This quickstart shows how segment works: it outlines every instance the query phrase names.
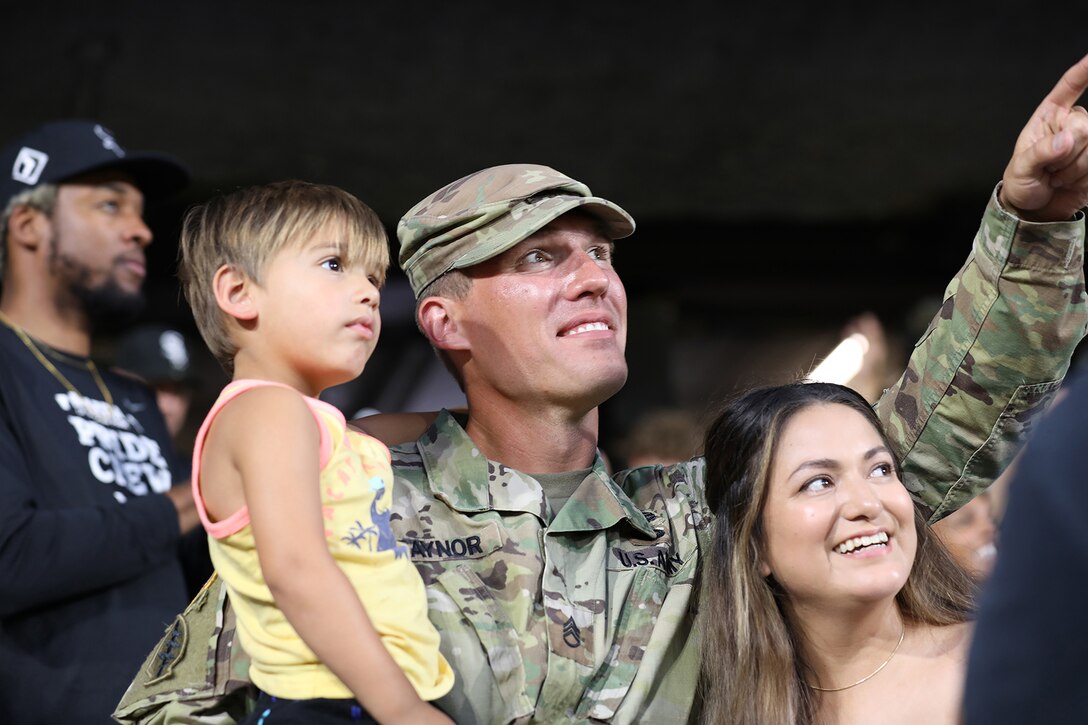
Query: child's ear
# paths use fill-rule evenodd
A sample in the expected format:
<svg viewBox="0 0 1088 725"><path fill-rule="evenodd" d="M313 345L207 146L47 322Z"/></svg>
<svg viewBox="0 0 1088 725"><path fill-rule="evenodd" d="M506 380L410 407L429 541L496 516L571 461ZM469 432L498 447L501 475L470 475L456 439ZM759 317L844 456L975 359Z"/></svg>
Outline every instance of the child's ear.
<svg viewBox="0 0 1088 725"><path fill-rule="evenodd" d="M419 304L418 313L418 319L420 327L424 334L436 348L444 350L464 350L469 349L469 344L463 333L457 317L458 305L457 301L442 297L427 297Z"/></svg>
<svg viewBox="0 0 1088 725"><path fill-rule="evenodd" d="M223 265L216 272L213 278L213 288L218 306L228 315L240 321L251 321L257 317L257 309L251 294L252 281L245 273L230 265Z"/></svg>

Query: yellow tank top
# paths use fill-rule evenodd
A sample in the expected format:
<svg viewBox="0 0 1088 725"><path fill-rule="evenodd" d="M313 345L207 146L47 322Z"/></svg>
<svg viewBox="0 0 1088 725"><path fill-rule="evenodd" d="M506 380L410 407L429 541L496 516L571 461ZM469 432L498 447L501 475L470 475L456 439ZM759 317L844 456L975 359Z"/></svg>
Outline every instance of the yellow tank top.
<svg viewBox="0 0 1088 725"><path fill-rule="evenodd" d="M341 412L327 403L304 396L319 427L321 446L320 490L326 526L325 535L329 551L355 588L372 623L395 662L399 665L422 699L433 701L452 688L454 674L439 651L439 635L427 616L426 591L405 547L394 538L389 526L393 480L388 449L377 440L348 428ZM212 563L227 587L236 616L240 642L252 660L250 675L255 684L270 695L289 699L352 698L353 694L310 650L276 606L260 570L248 510L244 507L219 523L209 521L200 492L200 460L205 438L215 416L235 397L255 387L280 384L255 380L238 380L225 387L203 423L195 443L192 474L193 494L200 517L208 533Z"/></svg>

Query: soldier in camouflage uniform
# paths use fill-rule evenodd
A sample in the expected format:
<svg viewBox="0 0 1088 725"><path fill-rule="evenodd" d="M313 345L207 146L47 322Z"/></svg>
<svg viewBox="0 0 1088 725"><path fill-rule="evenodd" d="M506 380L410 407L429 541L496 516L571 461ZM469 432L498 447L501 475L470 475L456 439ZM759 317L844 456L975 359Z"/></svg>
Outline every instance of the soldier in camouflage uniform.
<svg viewBox="0 0 1088 725"><path fill-rule="evenodd" d="M442 635L442 651L458 673L454 691L439 703L461 724L558 721L683 722L697 715L698 641L696 587L710 521L703 498L703 461L640 468L610 477L596 448L597 406L621 387L627 373L623 357L626 298L611 262L611 242L632 232L635 224L623 210L551 168L520 164L485 169L440 189L410 210L399 223L400 261L417 295L419 325L462 384L470 406L467 417L443 411L416 442L392 448L397 496L392 524L427 584L431 618ZM1088 141L1088 116L1069 110L1088 82L1088 57L1070 71L1025 127L1004 177L987 206L972 252L946 292L944 303L916 348L903 378L878 402L878 412L904 464L904 481L938 518L965 502L1001 472L1033 419L1057 389L1087 322L1083 272L1084 218L1078 210L1088 199L1088 184L1065 159L1082 154ZM116 713L133 722L229 722L245 704L245 655L238 650L218 587L213 582L149 657Z"/></svg>

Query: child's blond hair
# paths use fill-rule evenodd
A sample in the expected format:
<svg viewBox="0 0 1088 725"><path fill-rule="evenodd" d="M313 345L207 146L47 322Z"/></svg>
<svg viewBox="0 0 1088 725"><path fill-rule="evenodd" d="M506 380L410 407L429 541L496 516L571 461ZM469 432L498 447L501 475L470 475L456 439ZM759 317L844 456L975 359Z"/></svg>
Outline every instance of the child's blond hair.
<svg viewBox="0 0 1088 725"><path fill-rule="evenodd" d="M228 373L232 373L237 348L229 333L226 317L217 304L212 281L218 269L225 265L233 267L258 283L268 261L284 248L303 243L329 222L341 225L345 246L343 252L348 265L361 265L376 270L378 287L383 283L389 263L388 239L384 227L372 209L348 192L333 186L290 180L241 189L215 198L187 211L180 237L180 278L198 328L208 347Z"/></svg>

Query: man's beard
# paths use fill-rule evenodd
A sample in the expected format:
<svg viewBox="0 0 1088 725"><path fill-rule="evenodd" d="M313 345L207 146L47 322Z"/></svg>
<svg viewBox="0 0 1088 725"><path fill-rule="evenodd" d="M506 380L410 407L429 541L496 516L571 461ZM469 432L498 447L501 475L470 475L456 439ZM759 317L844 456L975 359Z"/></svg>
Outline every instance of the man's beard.
<svg viewBox="0 0 1088 725"><path fill-rule="evenodd" d="M93 272L90 268L60 251L60 244L51 244L50 271L65 280L66 299L58 299L58 307L76 306L83 314L92 328L122 326L133 321L144 306L144 297L141 291L134 292L123 289L112 275L94 288L89 283Z"/></svg>
<svg viewBox="0 0 1088 725"><path fill-rule="evenodd" d="M123 289L111 278L97 287L93 288L73 282L69 289L81 303L88 320L94 329L103 326L125 325L132 322L144 307L144 295L140 292L130 292Z"/></svg>

